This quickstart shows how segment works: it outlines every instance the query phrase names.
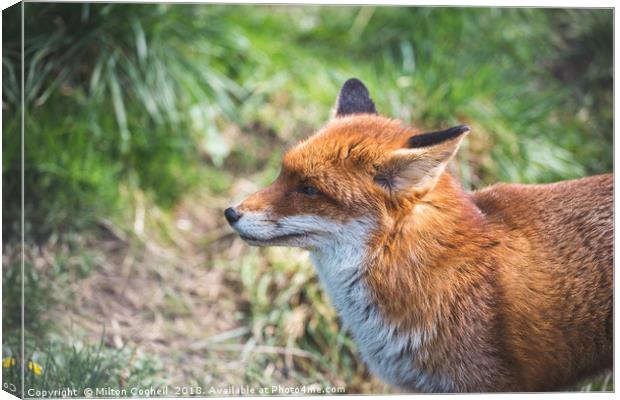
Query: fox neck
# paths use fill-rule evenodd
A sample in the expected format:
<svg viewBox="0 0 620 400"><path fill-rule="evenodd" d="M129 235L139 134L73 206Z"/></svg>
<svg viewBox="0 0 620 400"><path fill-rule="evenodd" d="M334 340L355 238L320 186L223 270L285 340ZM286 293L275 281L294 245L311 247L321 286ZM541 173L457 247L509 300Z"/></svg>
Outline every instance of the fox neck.
<svg viewBox="0 0 620 400"><path fill-rule="evenodd" d="M366 306L370 299L366 299L360 291L363 290L363 274L365 269L366 253L366 240L373 225L368 219L349 223L322 245L311 250L311 257L321 281L332 301L346 323L354 324L357 310Z"/></svg>
<svg viewBox="0 0 620 400"><path fill-rule="evenodd" d="M320 279L338 312L345 326L349 328L361 354L362 358L373 372L387 382L397 386L408 387L420 381L431 382L422 371L411 370L412 354L425 338L416 332L399 336L396 325L387 324L370 292L365 278L368 258L365 239L369 237L370 224L366 221L350 223L347 227L348 234L312 251L311 256ZM436 386L425 388L431 390L449 390L448 386Z"/></svg>
<svg viewBox="0 0 620 400"><path fill-rule="evenodd" d="M345 325L350 329L362 356L373 372L392 384L403 387L418 387L423 390L438 391L453 390L450 378L429 375L422 369L411 368L412 361L427 355L420 352L435 335L439 299L431 294L437 284L430 267L444 259L451 259L459 244L452 239L457 231L462 235L475 236L480 230L482 215L451 177L441 178L437 188L443 196L428 195L426 201L403 211L404 215L383 218L379 221L364 220L349 223L334 240L311 251L311 256L321 280Z"/></svg>
<svg viewBox="0 0 620 400"><path fill-rule="evenodd" d="M444 174L433 191L407 209L383 219L383 224L369 243L367 252L374 256L365 264L368 271L366 282L374 300L379 306L383 317L404 329L416 329L432 332L435 328L437 320L442 317L443 308L450 306L444 295L454 293L453 285L473 278L475 270L461 270L456 280L453 275L457 266L477 264L470 262L472 257L484 257L486 249L491 248L495 241L490 233L484 216L456 180L448 174Z"/></svg>

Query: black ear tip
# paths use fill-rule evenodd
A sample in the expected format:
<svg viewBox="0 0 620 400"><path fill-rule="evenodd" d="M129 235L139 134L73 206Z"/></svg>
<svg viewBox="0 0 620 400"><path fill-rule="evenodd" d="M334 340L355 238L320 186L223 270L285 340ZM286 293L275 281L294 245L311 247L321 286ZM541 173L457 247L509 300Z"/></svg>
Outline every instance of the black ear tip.
<svg viewBox="0 0 620 400"><path fill-rule="evenodd" d="M471 130L468 125L458 125L445 130L426 133L421 134L410 137L407 143L409 148L419 148L436 145L455 138Z"/></svg>
<svg viewBox="0 0 620 400"><path fill-rule="evenodd" d="M355 90L353 91L361 90L365 92L366 93L368 93L368 90L362 81L356 78L349 78L343 85L341 91L344 90Z"/></svg>
<svg viewBox="0 0 620 400"><path fill-rule="evenodd" d="M340 91L337 103L336 116L342 116L363 113L377 114L376 109L367 88L362 81L356 78L349 78L343 85Z"/></svg>
<svg viewBox="0 0 620 400"><path fill-rule="evenodd" d="M453 128L456 132L461 133L463 133L471 131L471 130L470 126L466 125L460 125Z"/></svg>

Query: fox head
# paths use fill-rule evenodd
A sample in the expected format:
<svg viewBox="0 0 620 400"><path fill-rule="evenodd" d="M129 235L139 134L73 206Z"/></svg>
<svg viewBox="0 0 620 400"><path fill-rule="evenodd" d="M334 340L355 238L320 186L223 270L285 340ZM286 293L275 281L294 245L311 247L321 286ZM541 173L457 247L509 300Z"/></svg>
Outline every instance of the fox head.
<svg viewBox="0 0 620 400"><path fill-rule="evenodd" d="M393 225L398 216L426 202L433 193L449 161L453 157L469 128L465 126L457 126L446 130L426 133L404 126L400 121L378 115L367 89L358 79L349 79L342 87L336 103L334 117L317 133L293 147L283 157L280 174L270 186L250 196L235 206L225 210L226 219L245 241L252 245L265 246L291 246L317 250L323 246L340 242L343 237L354 238L358 234Z"/></svg>

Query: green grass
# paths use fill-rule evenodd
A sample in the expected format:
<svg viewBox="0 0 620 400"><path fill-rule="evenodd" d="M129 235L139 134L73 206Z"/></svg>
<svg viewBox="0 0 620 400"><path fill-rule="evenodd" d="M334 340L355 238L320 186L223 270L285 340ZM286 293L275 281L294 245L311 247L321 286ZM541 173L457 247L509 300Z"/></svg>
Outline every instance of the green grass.
<svg viewBox="0 0 620 400"><path fill-rule="evenodd" d="M24 377L24 397L62 397L62 392L53 392L60 390L71 390L67 397L93 397L87 391L108 388L129 391L133 388L159 387L157 381L152 378L160 372L157 365L151 358L137 355L126 349L117 350L105 347L102 341L99 345L84 344L74 337L69 343L64 337L50 340L45 347L26 352L26 363ZM3 369L3 382L10 383L8 391L22 398L21 384L21 356L18 345L12 346L5 344L3 350L4 359L15 359L15 364ZM96 397L115 395L114 392L103 392Z"/></svg>
<svg viewBox="0 0 620 400"><path fill-rule="evenodd" d="M26 375L26 387L46 388L61 383L76 385L120 385L120 380L161 383L163 373L157 360L140 355L139 346L118 350L107 342L89 342L78 329L69 335L51 318L50 305L70 305L84 295L71 289L99 273L101 266L118 255L118 250L96 247L109 232L99 226L113 227L126 243L139 271L152 271L153 244L171 252L181 265L192 255L205 259L206 272L219 267L228 271L226 284L236 290L238 307L232 336L218 343L207 374L185 365L187 356L181 348L172 368L185 371L187 381L206 385L215 380L266 385L285 383L347 387L349 393L389 392L389 388L371 379L302 252L280 249L231 251L236 242L218 238L222 207L241 195L270 182L278 173L280 156L288 146L319 128L328 118L339 87L350 76L361 78L368 86L380 112L429 131L463 122L474 128L460 152L455 168L466 188L475 189L497 181L545 182L611 171L613 166L612 55L612 11L606 10L363 7L58 4L27 3L25 172L27 259L24 284L26 288L26 361L36 359L46 376ZM3 356L18 356L21 317L19 259L15 244L19 239L20 176L18 19L14 8L3 14L4 37L3 68L3 232L7 241L3 263ZM188 207L199 210L194 222L202 224L201 239L188 239L201 253L191 254L178 243L187 238L175 225L174 216L181 199L203 200ZM160 317L169 322L192 312L182 298L168 292ZM602 378L583 385L590 390L604 390L614 385ZM135 231L140 210L146 213L143 234ZM5 379L18 379L15 367L2 370ZM218 358L232 360L233 370L226 370Z"/></svg>
<svg viewBox="0 0 620 400"><path fill-rule="evenodd" d="M37 231L32 234L49 235L53 229L82 228L78 223L94 221L93 216L112 213L127 203L120 198L118 181L145 191L162 205L170 206L200 177L197 170L202 154L219 164L229 150L223 143L217 127L223 117L232 118L235 112L233 98L244 93L231 79L235 68L221 59L222 54L228 54L227 62L236 62L243 50L243 39L219 23L217 10L204 9L194 16L193 7L93 5L27 4L25 24L28 33L25 43L26 61L25 182L29 219ZM5 152L3 171L9 189L17 189L15 175L19 168L18 110L19 100L17 82L10 79L3 93L4 130L13 134L3 136ZM3 71L10 76L16 75L19 63L17 29L11 29L19 20L4 15L10 35L4 40L7 50L3 56ZM18 198L5 196L5 208L17 216ZM209 41L195 42L200 37L210 37Z"/></svg>

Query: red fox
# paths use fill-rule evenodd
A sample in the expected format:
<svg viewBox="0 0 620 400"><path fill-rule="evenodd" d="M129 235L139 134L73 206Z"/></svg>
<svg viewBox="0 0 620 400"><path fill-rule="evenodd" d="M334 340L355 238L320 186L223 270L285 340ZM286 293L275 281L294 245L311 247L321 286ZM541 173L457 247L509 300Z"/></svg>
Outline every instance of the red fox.
<svg viewBox="0 0 620 400"><path fill-rule="evenodd" d="M499 184L467 194L445 168L470 129L465 125L426 134L406 127L400 121L379 116L363 82L352 78L343 85L337 101L334 118L317 133L284 154L280 175L271 185L225 211L225 218L247 244L261 246L292 246L309 250L319 278L358 346L361 356L372 372L387 383L406 390L430 392L541 391L560 389L613 366L613 174L609 174L556 183L535 185Z"/></svg>

